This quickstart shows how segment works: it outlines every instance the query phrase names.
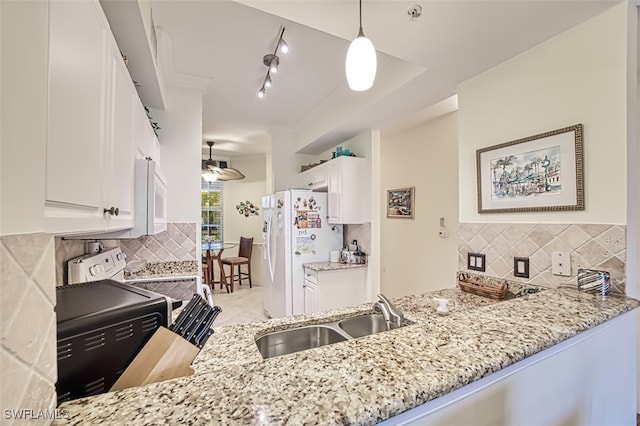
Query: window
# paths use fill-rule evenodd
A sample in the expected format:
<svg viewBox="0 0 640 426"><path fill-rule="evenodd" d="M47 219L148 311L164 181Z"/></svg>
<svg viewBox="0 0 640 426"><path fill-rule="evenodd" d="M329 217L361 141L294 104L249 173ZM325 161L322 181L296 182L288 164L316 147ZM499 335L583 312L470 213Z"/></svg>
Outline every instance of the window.
<svg viewBox="0 0 640 426"><path fill-rule="evenodd" d="M214 182L208 182L201 179L201 201L202 223L202 241L223 242L223 182L218 181Z"/></svg>

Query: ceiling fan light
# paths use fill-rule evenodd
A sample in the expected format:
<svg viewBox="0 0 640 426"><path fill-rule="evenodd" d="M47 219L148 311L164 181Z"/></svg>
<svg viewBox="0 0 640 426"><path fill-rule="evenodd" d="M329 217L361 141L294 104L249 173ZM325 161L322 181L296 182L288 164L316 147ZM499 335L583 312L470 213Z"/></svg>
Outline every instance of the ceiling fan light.
<svg viewBox="0 0 640 426"><path fill-rule="evenodd" d="M201 175L204 180L208 182L215 182L218 178L218 174L211 172L213 171L207 170L205 171L203 171L202 175Z"/></svg>
<svg viewBox="0 0 640 426"><path fill-rule="evenodd" d="M373 44L362 32L354 39L349 47L346 58L345 66L347 81L350 89L354 91L365 91L372 87L376 75L377 67L377 61L376 52Z"/></svg>

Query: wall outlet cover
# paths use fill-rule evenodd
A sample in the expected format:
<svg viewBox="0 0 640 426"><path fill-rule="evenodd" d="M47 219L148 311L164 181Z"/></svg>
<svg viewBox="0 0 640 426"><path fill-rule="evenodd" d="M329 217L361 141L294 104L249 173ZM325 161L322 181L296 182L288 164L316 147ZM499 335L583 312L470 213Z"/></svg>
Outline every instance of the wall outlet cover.
<svg viewBox="0 0 640 426"><path fill-rule="evenodd" d="M563 252L557 251L552 253L551 257L552 269L552 274L562 276L571 276L571 267L570 252Z"/></svg>
<svg viewBox="0 0 640 426"><path fill-rule="evenodd" d="M467 258L467 269L472 270L478 271L485 272L486 268L486 259L485 254L475 253L468 253Z"/></svg>
<svg viewBox="0 0 640 426"><path fill-rule="evenodd" d="M529 258L525 257L514 257L514 276L524 278L530 278L529 267Z"/></svg>

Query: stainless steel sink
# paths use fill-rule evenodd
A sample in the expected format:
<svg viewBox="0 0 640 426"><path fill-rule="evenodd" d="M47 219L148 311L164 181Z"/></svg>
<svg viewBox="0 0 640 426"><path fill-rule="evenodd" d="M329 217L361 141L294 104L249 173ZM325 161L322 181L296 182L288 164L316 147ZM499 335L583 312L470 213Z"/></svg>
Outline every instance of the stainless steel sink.
<svg viewBox="0 0 640 426"><path fill-rule="evenodd" d="M264 359L292 353L365 336L389 330L399 326L388 327L382 315L377 313L369 313L346 319L308 326L301 327L270 333L256 339L256 344L261 354ZM402 326L414 323L405 319Z"/></svg>
<svg viewBox="0 0 640 426"><path fill-rule="evenodd" d="M368 335L385 331L390 330L382 314L366 314L359 316L342 320L338 322L338 326L347 333L354 338L362 337Z"/></svg>
<svg viewBox="0 0 640 426"><path fill-rule="evenodd" d="M323 325L314 325L270 333L257 339L256 343L261 354L265 359L318 347L347 340L347 337L338 332L333 328Z"/></svg>

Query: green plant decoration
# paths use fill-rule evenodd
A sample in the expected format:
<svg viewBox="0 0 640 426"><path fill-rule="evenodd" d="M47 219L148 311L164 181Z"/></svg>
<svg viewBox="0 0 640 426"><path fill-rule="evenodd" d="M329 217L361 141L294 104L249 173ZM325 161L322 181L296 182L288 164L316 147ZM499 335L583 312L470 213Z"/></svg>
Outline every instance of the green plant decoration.
<svg viewBox="0 0 640 426"><path fill-rule="evenodd" d="M148 118L155 135L158 137L158 130L162 129L159 127L158 123L153 121L153 119L150 115L150 113L149 109L145 106L144 105L144 109Z"/></svg>

